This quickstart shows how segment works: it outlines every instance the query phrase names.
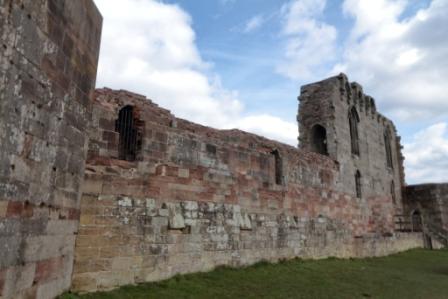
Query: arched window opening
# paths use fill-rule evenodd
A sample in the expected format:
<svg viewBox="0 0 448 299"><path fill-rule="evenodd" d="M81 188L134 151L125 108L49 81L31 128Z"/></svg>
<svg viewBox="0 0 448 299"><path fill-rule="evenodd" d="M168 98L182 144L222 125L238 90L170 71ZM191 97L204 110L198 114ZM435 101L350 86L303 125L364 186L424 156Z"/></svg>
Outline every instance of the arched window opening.
<svg viewBox="0 0 448 299"><path fill-rule="evenodd" d="M136 125L136 120L134 119L133 106L126 106L119 111L119 116L116 122L116 130L119 134L119 159L130 161L135 161L137 157L138 152L141 147L141 135Z"/></svg>
<svg viewBox="0 0 448 299"><path fill-rule="evenodd" d="M349 122L350 130L351 144L351 148L352 154L359 156L360 152L359 147L359 141L358 124L360 120L357 112L355 107L352 107L352 108L349 113Z"/></svg>
<svg viewBox="0 0 448 299"><path fill-rule="evenodd" d="M413 212L411 217L412 223L412 230L415 232L421 232L422 230L422 219L420 211L417 210Z"/></svg>
<svg viewBox="0 0 448 299"><path fill-rule="evenodd" d="M323 126L319 125L315 125L312 129L312 151L323 155L328 155L327 142L327 135L326 130Z"/></svg>
<svg viewBox="0 0 448 299"><path fill-rule="evenodd" d="M283 166L282 159L278 150L276 149L271 152L271 153L274 157L275 169L275 183L278 185L282 185L283 183Z"/></svg>
<svg viewBox="0 0 448 299"><path fill-rule="evenodd" d="M391 138L390 131L387 129L384 134L384 138L386 157L387 167L392 168L393 168L393 161L392 157L391 144L390 142Z"/></svg>
<svg viewBox="0 0 448 299"><path fill-rule="evenodd" d="M355 175L355 179L356 193L357 198L361 198L362 196L362 191L361 178L361 174L358 169Z"/></svg>
<svg viewBox="0 0 448 299"><path fill-rule="evenodd" d="M390 190L392 198L394 204L396 204L396 198L395 185L393 180L391 183Z"/></svg>

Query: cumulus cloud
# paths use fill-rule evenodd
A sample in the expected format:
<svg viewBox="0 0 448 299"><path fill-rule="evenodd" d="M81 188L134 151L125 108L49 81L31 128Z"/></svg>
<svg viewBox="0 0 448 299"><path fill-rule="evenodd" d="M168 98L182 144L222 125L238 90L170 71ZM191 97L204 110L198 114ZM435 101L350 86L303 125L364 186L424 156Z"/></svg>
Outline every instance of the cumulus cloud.
<svg viewBox="0 0 448 299"><path fill-rule="evenodd" d="M301 79L309 81L344 72L348 74L349 78L362 84L366 92L375 97L378 108L404 127L407 121L415 123L431 120L439 123L424 130L411 137L412 141L405 144L406 167L408 181L412 183L436 181L448 181L448 151L447 147L448 87L446 83L448 76L448 40L447 36L448 20L448 0L433 0L425 7L413 12L410 6L416 4L409 0L344 0L342 7L342 14L353 23L347 36L338 36L342 42L337 43L337 31L334 27L321 20L327 0L293 0L283 7L284 24L282 34L286 43L286 51L284 63L277 68L280 73L293 80Z"/></svg>
<svg viewBox="0 0 448 299"><path fill-rule="evenodd" d="M448 27L448 0L433 0L427 8L421 9L414 14L405 18L402 16L411 2L402 0L395 1L389 0L366 1L360 0L345 0L343 6L344 13L356 21L344 48L344 55L340 63L333 68L332 74L342 71L347 72L351 78L356 80L363 84L368 92L372 92L380 107L396 119L407 120L425 119L448 116L448 103L447 99L448 89L446 82L448 75L448 40L445 35Z"/></svg>
<svg viewBox="0 0 448 299"><path fill-rule="evenodd" d="M257 29L262 26L265 21L265 19L263 15L256 15L251 18L246 22L245 27L243 30L244 33L249 33Z"/></svg>
<svg viewBox="0 0 448 299"><path fill-rule="evenodd" d="M345 46L345 52L340 64L335 67L332 73L343 71L347 72L351 78L359 82L376 98L378 106L395 120L417 122L430 119L445 119L448 115L448 86L445 81L448 76L448 40L445 35L448 27L448 0L433 0L427 8L421 9L412 15L405 17L403 15L411 2L403 0L379 0L373 1L345 0L343 6L344 13L356 21ZM447 122L441 122L418 133L404 147L406 174L408 183L440 182L448 181L448 149Z"/></svg>
<svg viewBox="0 0 448 299"><path fill-rule="evenodd" d="M289 144L296 146L298 142L297 140L298 132L298 128L296 124L288 122L276 117L271 116L266 114L261 115L247 116L237 121L237 127L243 130L251 132L256 132L263 136L276 136L278 140L282 140Z"/></svg>
<svg viewBox="0 0 448 299"><path fill-rule="evenodd" d="M411 142L404 144L404 153L406 158L405 162L407 181L411 183L440 182L448 182L448 123L442 122L431 126L415 134Z"/></svg>
<svg viewBox="0 0 448 299"><path fill-rule="evenodd" d="M147 96L163 107L170 109L177 116L218 128L231 128L235 127L246 128L254 133L263 134L267 137L294 144L297 133L297 129L292 136L285 136L283 128L295 126L275 117L256 116L244 117L244 108L238 97L238 92L225 89L220 82L218 75L214 73L209 64L202 59L195 42L195 34L191 25L192 21L190 16L178 6L152 0L123 0L119 1L95 0L104 18L103 34L97 87L105 86L117 89L127 89ZM266 126L271 126L273 130L268 130Z"/></svg>
<svg viewBox="0 0 448 299"><path fill-rule="evenodd" d="M300 79L313 80L323 76L327 71L327 63L334 60L337 32L336 28L319 20L322 16L326 4L326 0L295 0L289 2L282 7L283 23L283 30L282 34L286 37L285 54L283 62L278 66L277 71L281 74L295 80Z"/></svg>

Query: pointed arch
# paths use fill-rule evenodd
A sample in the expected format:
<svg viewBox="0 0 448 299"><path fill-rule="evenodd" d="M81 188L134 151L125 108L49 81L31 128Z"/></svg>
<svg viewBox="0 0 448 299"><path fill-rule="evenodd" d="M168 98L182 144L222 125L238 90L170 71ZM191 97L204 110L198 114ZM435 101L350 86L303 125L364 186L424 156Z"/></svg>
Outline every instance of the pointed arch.
<svg viewBox="0 0 448 299"><path fill-rule="evenodd" d="M359 156L360 155L359 144L359 138L358 125L360 120L359 116L355 107L352 107L349 112L349 124L350 128L351 146L351 150L352 154Z"/></svg>
<svg viewBox="0 0 448 299"><path fill-rule="evenodd" d="M393 170L393 162L391 146L391 136L389 128L386 128L385 132L384 133L384 139L386 158L386 163L388 168L392 168Z"/></svg>

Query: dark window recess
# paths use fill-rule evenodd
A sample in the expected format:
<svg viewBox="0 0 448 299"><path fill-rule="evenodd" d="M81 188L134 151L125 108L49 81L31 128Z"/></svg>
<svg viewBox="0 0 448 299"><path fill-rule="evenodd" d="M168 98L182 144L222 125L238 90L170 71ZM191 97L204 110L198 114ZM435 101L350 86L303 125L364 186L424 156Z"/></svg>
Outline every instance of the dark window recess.
<svg viewBox="0 0 448 299"><path fill-rule="evenodd" d="M362 191L361 178L361 174L358 170L355 175L356 194L357 198L361 198L362 196Z"/></svg>
<svg viewBox="0 0 448 299"><path fill-rule="evenodd" d="M422 219L420 211L416 210L417 211L414 211L411 218L412 218L412 230L415 232L421 232L422 230Z"/></svg>
<svg viewBox="0 0 448 299"><path fill-rule="evenodd" d="M319 125L315 125L312 129L312 151L323 155L328 155L327 142L327 135L326 130L323 126Z"/></svg>
<svg viewBox="0 0 448 299"><path fill-rule="evenodd" d="M274 150L270 153L274 156L275 168L275 183L278 185L282 185L283 183L283 166L282 159L278 150Z"/></svg>
<svg viewBox="0 0 448 299"><path fill-rule="evenodd" d="M396 198L395 185L393 180L391 183L391 193L392 199L394 204L396 204Z"/></svg>
<svg viewBox="0 0 448 299"><path fill-rule="evenodd" d="M351 148L352 154L359 156L360 154L359 145L359 141L358 124L360 120L357 112L354 106L352 108L349 113L349 122L350 130L351 144Z"/></svg>
<svg viewBox="0 0 448 299"><path fill-rule="evenodd" d="M118 120L117 118L115 129L119 134L119 159L124 160L131 161L135 161L141 149L142 145L142 134L140 129L142 126L137 126L138 122L134 117L134 112L132 106L126 106L120 110Z"/></svg>
<svg viewBox="0 0 448 299"><path fill-rule="evenodd" d="M211 144L206 144L206 149L207 153L214 156L215 155L216 155L217 150L216 146L215 146Z"/></svg>
<svg viewBox="0 0 448 299"><path fill-rule="evenodd" d="M386 157L387 167L392 168L393 168L393 161L392 157L391 144L390 142L391 138L390 131L387 129L384 134L384 138Z"/></svg>

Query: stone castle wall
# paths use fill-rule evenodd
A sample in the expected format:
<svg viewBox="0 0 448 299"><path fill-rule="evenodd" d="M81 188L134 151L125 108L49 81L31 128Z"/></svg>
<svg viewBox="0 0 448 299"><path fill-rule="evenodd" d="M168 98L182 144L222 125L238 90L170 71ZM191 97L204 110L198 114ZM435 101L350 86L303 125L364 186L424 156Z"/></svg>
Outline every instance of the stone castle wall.
<svg viewBox="0 0 448 299"><path fill-rule="evenodd" d="M300 149L237 130L217 130L179 119L144 97L126 91L98 90L92 95L96 77L102 18L91 0L0 0L0 210L0 298L53 298L68 288L85 292L115 288L120 285L163 279L179 273L209 270L219 265L246 265L262 260L275 261L284 258L301 257L318 258L330 256L359 257L383 255L422 246L421 233L395 233L394 215L402 212L403 169L399 138L392 123L376 112L373 99L363 94L360 86L342 75L303 87L300 99ZM359 115L360 155L350 155L350 133L346 114L355 106ZM328 155L313 154L311 128L317 123L325 127ZM391 132L392 168L386 165L384 133L388 128ZM132 125L117 123L122 107L132 107ZM358 169L361 173L362 196L357 195L354 174ZM123 140L132 144L132 152L122 154ZM445 221L446 204L439 217Z"/></svg>
<svg viewBox="0 0 448 299"><path fill-rule="evenodd" d="M81 217L76 249L73 283L73 290L85 292L108 289L125 284L164 279L175 274L207 270L219 265L247 265L263 259L270 261L297 256L314 258L330 256L348 257L380 255L420 246L422 241L418 234L394 234L394 218L395 209L390 193L383 192L360 199L355 197L350 189L343 186L342 166L333 159L237 130L216 130L179 119L142 96L123 91L97 90L94 102L85 180L81 202ZM141 145L135 162L120 160L118 151L120 140L116 125L120 109L128 105L134 107L133 116L141 134Z"/></svg>
<svg viewBox="0 0 448 299"><path fill-rule="evenodd" d="M102 18L92 2L87 0L66 1L48 0L0 0L0 201L0 298L53 298L70 287L74 253L74 247L79 215L79 192L84 173L84 164L87 146L86 124L89 120L90 104L89 95L95 84Z"/></svg>

